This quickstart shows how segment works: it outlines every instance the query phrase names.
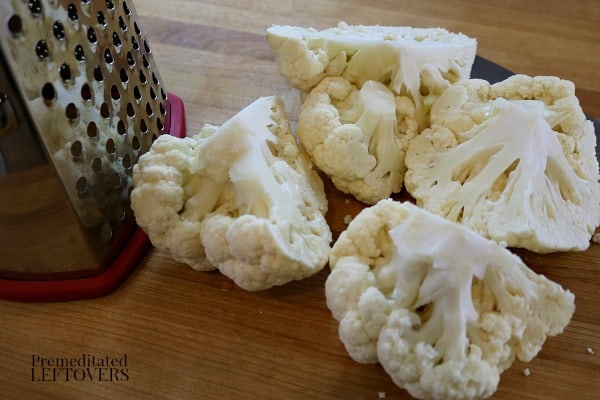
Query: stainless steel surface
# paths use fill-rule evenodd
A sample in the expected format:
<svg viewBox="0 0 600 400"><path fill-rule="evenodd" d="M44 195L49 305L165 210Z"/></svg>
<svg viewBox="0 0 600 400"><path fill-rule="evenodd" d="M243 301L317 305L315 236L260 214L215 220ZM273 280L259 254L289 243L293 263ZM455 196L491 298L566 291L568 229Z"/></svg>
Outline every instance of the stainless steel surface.
<svg viewBox="0 0 600 400"><path fill-rule="evenodd" d="M95 0L7 0L0 4L0 196L0 220L3 232L0 237L0 276L27 277L50 273L90 273L103 267L132 225L129 197L131 188L131 171L139 156L148 150L154 139L165 132L168 100L153 59L151 49L140 27L131 1ZM51 243L40 243L36 235L49 229L57 231Z"/></svg>

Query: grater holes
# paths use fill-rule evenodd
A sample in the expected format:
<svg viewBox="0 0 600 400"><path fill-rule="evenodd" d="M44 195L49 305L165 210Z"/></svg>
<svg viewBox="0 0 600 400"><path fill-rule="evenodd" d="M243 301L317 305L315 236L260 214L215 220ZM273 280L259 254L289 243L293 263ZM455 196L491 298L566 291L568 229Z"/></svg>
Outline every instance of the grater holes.
<svg viewBox="0 0 600 400"><path fill-rule="evenodd" d="M106 0L105 3L108 10L114 10L115 8L114 2L111 0Z"/></svg>
<svg viewBox="0 0 600 400"><path fill-rule="evenodd" d="M72 122L76 120L77 119L79 115L79 111L77 107L74 103L69 103L65 109L65 116Z"/></svg>
<svg viewBox="0 0 600 400"><path fill-rule="evenodd" d="M134 89L134 96L137 102L141 101L142 97L141 93L139 89L140 88L136 86Z"/></svg>
<svg viewBox="0 0 600 400"><path fill-rule="evenodd" d="M98 82L102 82L104 79L104 77L101 69L98 65L94 70L93 75L94 75L94 79Z"/></svg>
<svg viewBox="0 0 600 400"><path fill-rule="evenodd" d="M127 62L130 67L134 67L136 63L134 58L131 52L128 52L126 56Z"/></svg>
<svg viewBox="0 0 600 400"><path fill-rule="evenodd" d="M54 99L56 95L56 92L54 87L52 83L47 82L49 83L44 84L41 90L41 94L44 99L48 101L50 101Z"/></svg>
<svg viewBox="0 0 600 400"><path fill-rule="evenodd" d="M117 125L117 130L118 134L122 136L126 134L127 132L127 128L125 123L123 120L119 120L118 124Z"/></svg>
<svg viewBox="0 0 600 400"><path fill-rule="evenodd" d="M90 87L86 82L82 87L81 90L81 96L84 101L91 101L92 97L92 91Z"/></svg>
<svg viewBox="0 0 600 400"><path fill-rule="evenodd" d="M123 158L122 163L123 167L127 170L129 170L133 167L133 163L129 154L126 154Z"/></svg>
<svg viewBox="0 0 600 400"><path fill-rule="evenodd" d="M146 113L148 117L152 117L154 114L154 112L149 102L147 103L146 104Z"/></svg>
<svg viewBox="0 0 600 400"><path fill-rule="evenodd" d="M164 125L160 118L157 118L156 122L157 128L159 132L163 132L164 130Z"/></svg>
<svg viewBox="0 0 600 400"><path fill-rule="evenodd" d="M72 79L71 69L68 64L64 63L59 68L59 74L61 78L64 82L68 82Z"/></svg>
<svg viewBox="0 0 600 400"><path fill-rule="evenodd" d="M139 79L140 83L145 84L147 83L147 78L145 74L141 69L139 72Z"/></svg>
<svg viewBox="0 0 600 400"><path fill-rule="evenodd" d="M21 33L23 29L23 23L22 19L19 15L15 14L16 15L12 15L8 21L7 25L10 32L14 35L16 35Z"/></svg>
<svg viewBox="0 0 600 400"><path fill-rule="evenodd" d="M131 118L135 117L135 110L132 104L133 103L128 103L126 107L127 116Z"/></svg>
<svg viewBox="0 0 600 400"><path fill-rule="evenodd" d="M48 45L45 40L39 40L36 44L35 48L35 52L39 59L42 60L47 59L50 55L50 51Z"/></svg>
<svg viewBox="0 0 600 400"><path fill-rule="evenodd" d="M61 40L65 39L66 33L64 25L59 21L55 21L52 27L53 35L54 35L56 39Z"/></svg>
<svg viewBox="0 0 600 400"><path fill-rule="evenodd" d="M132 36L131 41L131 42L133 49L137 51L140 47L139 48L139 44L136 39L136 38Z"/></svg>
<svg viewBox="0 0 600 400"><path fill-rule="evenodd" d="M142 134L147 134L148 132L148 127L146 122L145 119L141 119L140 124L140 130Z"/></svg>
<svg viewBox="0 0 600 400"><path fill-rule="evenodd" d="M103 103L100 108L100 114L103 118L108 119L110 116L110 111L107 103Z"/></svg>
<svg viewBox="0 0 600 400"><path fill-rule="evenodd" d="M78 198L86 198L89 192L89 187L87 179L84 177L80 177L76 182L75 187L77 194Z"/></svg>
<svg viewBox="0 0 600 400"><path fill-rule="evenodd" d="M127 31L128 28L126 23L122 16L119 16L118 23L121 30L122 31L124 32Z"/></svg>
<svg viewBox="0 0 600 400"><path fill-rule="evenodd" d="M150 90L150 96L152 100L157 100L158 97L157 96L155 91L153 87L151 87Z"/></svg>
<svg viewBox="0 0 600 400"><path fill-rule="evenodd" d="M98 128L95 122L94 123L93 121L89 123L87 127L87 134L90 139L97 139L98 137Z"/></svg>
<svg viewBox="0 0 600 400"><path fill-rule="evenodd" d="M159 108L160 113L164 116L165 114L166 116L166 111L165 107L163 103L160 103Z"/></svg>
<svg viewBox="0 0 600 400"><path fill-rule="evenodd" d="M150 65L145 55L143 55L142 58L143 65L145 68L149 68L150 66Z"/></svg>
<svg viewBox="0 0 600 400"><path fill-rule="evenodd" d="M75 21L79 20L79 15L76 6L72 3L70 3L67 7L67 13L68 17L71 21Z"/></svg>
<svg viewBox="0 0 600 400"><path fill-rule="evenodd" d="M125 69L123 68L121 68L120 71L120 78L121 82L125 84L128 83L129 79L128 75Z"/></svg>
<svg viewBox="0 0 600 400"><path fill-rule="evenodd" d="M162 99L166 101L168 98L167 94L164 89L164 88L161 87L160 92L161 90L161 95Z"/></svg>
<svg viewBox="0 0 600 400"><path fill-rule="evenodd" d="M137 35L140 35L141 33L141 31L136 21L134 21L134 30Z"/></svg>
<svg viewBox="0 0 600 400"><path fill-rule="evenodd" d="M121 99L120 91L116 85L112 85L111 90L111 98L116 101Z"/></svg>
<svg viewBox="0 0 600 400"><path fill-rule="evenodd" d="M28 3L28 8L32 16L36 17L42 14L42 5L40 0L29 0Z"/></svg>
<svg viewBox="0 0 600 400"><path fill-rule="evenodd" d="M85 52L83 48L79 43L75 48L74 51L74 55L77 60L81 62L85 61Z"/></svg>
<svg viewBox="0 0 600 400"><path fill-rule="evenodd" d="M143 40L144 50L145 50L147 54L151 54L151 49L147 41L148 40Z"/></svg>
<svg viewBox="0 0 600 400"><path fill-rule="evenodd" d="M119 36L116 32L113 32L112 37L114 46L118 48L119 48L122 46L122 42Z"/></svg>
<svg viewBox="0 0 600 400"><path fill-rule="evenodd" d="M102 27L106 27L107 25L107 21L105 16L103 12L102 11L98 11L96 16L98 24Z"/></svg>
<svg viewBox="0 0 600 400"><path fill-rule="evenodd" d="M91 167L92 165L92 171L97 174L101 174L103 171L103 163L101 159L102 158L96 157L92 162Z"/></svg>
<svg viewBox="0 0 600 400"><path fill-rule="evenodd" d="M87 36L88 40L91 44L95 44L98 42L98 38L96 33L93 27L89 27L87 31Z"/></svg>
<svg viewBox="0 0 600 400"><path fill-rule="evenodd" d="M126 16L130 16L131 12L128 6L126 1L123 1L122 5L123 11Z"/></svg>
<svg viewBox="0 0 600 400"><path fill-rule="evenodd" d="M137 153L141 150L141 143L138 137L139 136L134 136L131 143L133 151Z"/></svg>
<svg viewBox="0 0 600 400"><path fill-rule="evenodd" d="M104 52L104 59L107 65L111 65L114 63L114 59L110 50L110 49L106 48Z"/></svg>
<svg viewBox="0 0 600 400"><path fill-rule="evenodd" d="M70 150L73 161L77 162L82 160L83 158L83 146L81 142L77 140L72 143Z"/></svg>
<svg viewBox="0 0 600 400"><path fill-rule="evenodd" d="M116 158L116 146L114 140L111 138L109 138L106 143L105 149L110 159L113 160Z"/></svg>

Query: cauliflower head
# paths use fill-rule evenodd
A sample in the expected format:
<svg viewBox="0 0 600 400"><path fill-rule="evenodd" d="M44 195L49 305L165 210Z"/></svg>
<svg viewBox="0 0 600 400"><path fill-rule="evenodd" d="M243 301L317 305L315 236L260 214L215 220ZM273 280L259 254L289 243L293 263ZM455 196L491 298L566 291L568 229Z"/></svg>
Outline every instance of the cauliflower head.
<svg viewBox="0 0 600 400"><path fill-rule="evenodd" d="M419 206L453 221L459 222L487 237L512 247L520 247L542 253L557 251L586 250L589 246L590 239L600 222L600 201L599 168L595 151L596 139L592 122L587 120L577 100L573 83L554 77L516 75L496 84L474 79L460 82L447 89L434 103L431 112L431 127L423 131L409 144L405 161L407 168L404 184Z"/></svg>
<svg viewBox="0 0 600 400"><path fill-rule="evenodd" d="M517 359L527 362L537 355L548 336L560 334L569 323L574 312L574 295L558 284L530 270L520 258L491 240L487 239L466 227L426 211L411 203L385 199L359 213L333 246L330 257L331 272L326 281L326 300L334 318L339 321L339 336L351 357L362 364L379 362L397 385L405 389L414 397L424 399L480 399L489 397L496 391L501 374Z"/></svg>
<svg viewBox="0 0 600 400"><path fill-rule="evenodd" d="M321 270L327 263L332 235L324 216L327 206L323 183L291 132L282 100L274 96L260 98L245 108L221 126L206 125L202 132L191 138L160 137L134 168L134 189L132 193L132 205L139 225L148 232L153 245L168 250L173 257L201 270L216 268L246 290L261 290L309 276Z"/></svg>
<svg viewBox="0 0 600 400"><path fill-rule="evenodd" d="M371 205L401 190L405 170L404 157L409 140L418 134L419 128L415 116L414 102L406 96L394 96L393 92L379 81L366 81L360 89L343 77L329 77L322 80L306 97L301 107L297 133L304 147L316 166L328 176L340 191L351 194L359 200Z"/></svg>
<svg viewBox="0 0 600 400"><path fill-rule="evenodd" d="M385 83L397 94L408 94L415 102L420 123L424 123L425 114L421 104L422 94L438 94L449 85L459 80L468 78L475 58L477 44L476 40L463 34L452 33L442 28L419 28L407 27L351 25L342 22L336 27L322 30L293 26L274 25L267 30L267 40L276 57L280 72L292 86L303 91L308 91L314 87L324 78L330 76L342 76L360 88L367 81L373 80Z"/></svg>

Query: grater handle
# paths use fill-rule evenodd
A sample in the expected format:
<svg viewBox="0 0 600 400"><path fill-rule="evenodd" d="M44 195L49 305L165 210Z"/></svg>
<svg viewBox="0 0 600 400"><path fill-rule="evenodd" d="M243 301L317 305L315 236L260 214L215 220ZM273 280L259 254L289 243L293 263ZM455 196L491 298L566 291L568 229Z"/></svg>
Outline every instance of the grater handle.
<svg viewBox="0 0 600 400"><path fill-rule="evenodd" d="M45 280L29 281L0 278L0 299L24 302L46 302L69 301L105 296L113 291L127 278L151 247L149 239L143 230L136 226L133 234L122 250L108 267L101 273L93 277L58 280ZM164 121L169 135L181 138L186 135L186 125L184 103L178 96L168 93L167 117Z"/></svg>

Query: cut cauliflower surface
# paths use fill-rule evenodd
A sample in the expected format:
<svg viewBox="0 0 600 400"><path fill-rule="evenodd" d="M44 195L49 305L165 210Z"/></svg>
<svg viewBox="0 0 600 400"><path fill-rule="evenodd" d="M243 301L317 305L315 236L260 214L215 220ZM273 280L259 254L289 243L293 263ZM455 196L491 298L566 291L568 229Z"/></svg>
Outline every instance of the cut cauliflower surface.
<svg viewBox="0 0 600 400"><path fill-rule="evenodd" d="M592 122L587 120L575 95L574 84L556 77L534 77L516 75L502 82L494 84L474 79L457 83L445 91L433 105L431 112L431 126L410 142L406 157L407 170L404 184L419 206L453 221L460 222L487 237L514 247L520 247L542 253L557 251L586 250L600 219L600 199L599 168L595 151L596 139Z"/></svg>
<svg viewBox="0 0 600 400"><path fill-rule="evenodd" d="M207 125L200 134L190 138L159 137L134 168L133 174L134 186L131 196L133 209L138 223L148 234L154 246L167 250L176 259L182 261L199 270L218 269L245 290L260 290L307 277L321 270L327 262L332 235L324 216L327 206L323 183L292 135L282 101L277 96L259 98L220 127Z"/></svg>
<svg viewBox="0 0 600 400"><path fill-rule="evenodd" d="M411 204L385 199L359 212L333 246L330 257L331 272L326 281L326 302L335 319L339 321L339 336L351 357L362 364L379 362L397 385L419 399L481 399L489 397L496 391L501 374L517 359L528 362L538 354L547 337L560 334L569 323L574 312L574 295L558 284L530 270L518 256L460 224L445 219Z"/></svg>
<svg viewBox="0 0 600 400"><path fill-rule="evenodd" d="M337 27L321 30L303 27L274 25L267 30L267 40L276 57L280 72L293 87L307 92L328 76L342 76L360 88L366 81L375 80L386 84L397 94L407 94L415 101L419 120L422 125L425 119L421 98L422 94L438 94L449 85L459 80L468 78L475 58L477 44L476 40L460 33L453 33L441 28L418 28L408 27L351 25L341 22Z"/></svg>
<svg viewBox="0 0 600 400"><path fill-rule="evenodd" d="M415 118L413 102L407 96L396 96L384 85L376 81L368 81L359 89L343 77L329 77L320 82L307 96L301 107L297 133L306 151L315 165L331 179L336 188L368 204L372 204L401 190L405 170L404 157L409 140L419 133L418 123Z"/></svg>

